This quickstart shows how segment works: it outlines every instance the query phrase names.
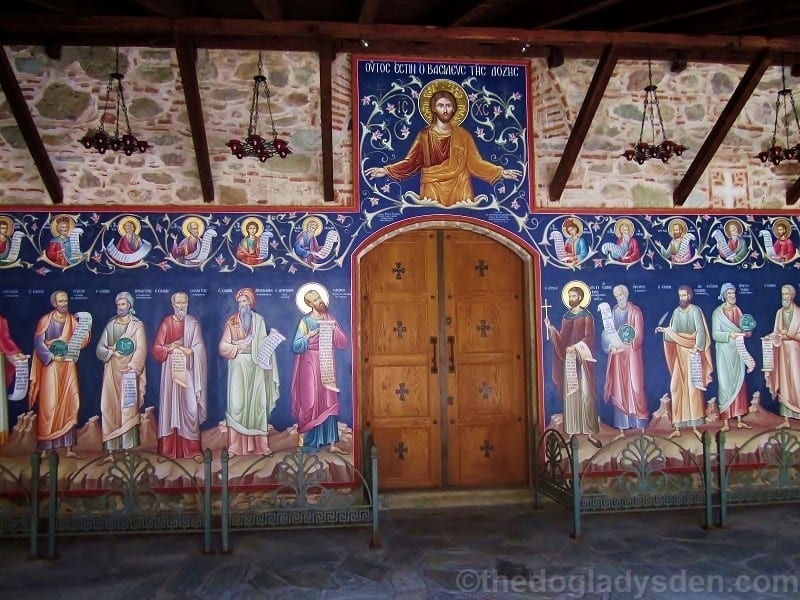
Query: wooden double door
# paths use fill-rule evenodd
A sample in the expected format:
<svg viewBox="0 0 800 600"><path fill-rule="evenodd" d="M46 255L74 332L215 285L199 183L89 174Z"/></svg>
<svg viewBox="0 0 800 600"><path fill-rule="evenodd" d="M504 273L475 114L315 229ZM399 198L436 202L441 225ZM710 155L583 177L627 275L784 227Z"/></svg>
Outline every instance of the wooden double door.
<svg viewBox="0 0 800 600"><path fill-rule="evenodd" d="M524 313L524 263L514 252L488 237L457 229L411 231L383 242L364 256L359 268L362 314L359 368L362 381L363 424L371 430L378 449L380 483L384 489L523 485L528 479L528 413Z"/></svg>

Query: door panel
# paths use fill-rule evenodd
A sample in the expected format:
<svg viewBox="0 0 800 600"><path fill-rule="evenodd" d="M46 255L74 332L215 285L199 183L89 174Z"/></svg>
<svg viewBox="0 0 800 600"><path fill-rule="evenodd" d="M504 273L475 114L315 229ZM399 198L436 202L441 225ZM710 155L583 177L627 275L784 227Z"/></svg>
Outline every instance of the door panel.
<svg viewBox="0 0 800 600"><path fill-rule="evenodd" d="M371 430L378 448L380 482L386 488L435 487L441 485L440 396L437 370L432 363L436 350L429 340L437 340L438 310L436 237L434 232L413 232L383 243L363 257L360 270L362 302L365 314L362 337L364 343L361 356L366 394L365 422Z"/></svg>
<svg viewBox="0 0 800 600"><path fill-rule="evenodd" d="M525 483L527 475L526 392L524 365L523 279L522 260L496 241L470 232L427 230L407 233L380 244L363 257L360 268L363 314L361 355L365 420L378 446L380 479L384 488L508 485Z"/></svg>

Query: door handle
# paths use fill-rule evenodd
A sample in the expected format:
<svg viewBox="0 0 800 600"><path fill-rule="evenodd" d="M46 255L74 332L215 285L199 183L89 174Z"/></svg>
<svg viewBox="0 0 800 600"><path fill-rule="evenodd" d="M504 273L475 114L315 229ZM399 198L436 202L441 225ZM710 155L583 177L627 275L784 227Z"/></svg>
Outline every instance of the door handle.
<svg viewBox="0 0 800 600"><path fill-rule="evenodd" d="M438 374L438 364L437 355L438 337L430 337L430 341L432 348L432 360L430 370L431 374Z"/></svg>
<svg viewBox="0 0 800 600"><path fill-rule="evenodd" d="M455 336L448 336L447 340L450 347L450 354L449 359L448 370L451 374L456 372L454 351L455 341Z"/></svg>

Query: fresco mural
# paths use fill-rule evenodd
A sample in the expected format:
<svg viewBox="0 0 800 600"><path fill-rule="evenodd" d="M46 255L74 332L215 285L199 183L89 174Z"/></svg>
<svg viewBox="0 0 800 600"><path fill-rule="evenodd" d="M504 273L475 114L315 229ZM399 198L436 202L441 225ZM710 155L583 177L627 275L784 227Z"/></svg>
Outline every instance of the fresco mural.
<svg viewBox="0 0 800 600"><path fill-rule="evenodd" d="M800 277L798 218L788 214L732 214L581 212L561 214L530 205L530 78L524 63L413 61L354 58L356 179L361 211L348 213L245 212L232 210L71 210L9 209L0 216L0 344L4 363L0 409L0 458L26 461L32 451L58 448L67 466L126 447L192 463L203 448L228 448L238 463L266 455L278 460L299 447L323 456L335 481L337 456L359 465L359 403L354 351L358 297L353 285L358 256L385 234L433 222L501 235L530 256L535 272L529 332L533 337L531 402L537 425L578 435L587 451L612 444L641 430L667 434L700 451L699 431L725 427L733 436L753 430L800 426L800 308L795 297Z"/></svg>

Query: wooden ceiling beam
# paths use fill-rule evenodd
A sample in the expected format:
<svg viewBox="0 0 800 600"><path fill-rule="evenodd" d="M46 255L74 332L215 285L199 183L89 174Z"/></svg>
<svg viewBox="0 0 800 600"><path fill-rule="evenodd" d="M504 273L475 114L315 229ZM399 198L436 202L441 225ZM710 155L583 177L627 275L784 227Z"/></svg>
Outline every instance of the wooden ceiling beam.
<svg viewBox="0 0 800 600"><path fill-rule="evenodd" d="M786 197L786 205L793 205L797 203L800 198L800 178L787 190Z"/></svg>
<svg viewBox="0 0 800 600"><path fill-rule="evenodd" d="M176 18L185 18L190 15L189 10L186 4L183 0L133 0L139 5L161 17Z"/></svg>
<svg viewBox="0 0 800 600"><path fill-rule="evenodd" d="M372 24L374 21L379 8L380 8L381 0L363 0L358 20L358 24Z"/></svg>
<svg viewBox="0 0 800 600"><path fill-rule="evenodd" d="M177 36L175 40L175 46L194 148L199 178L204 202L211 204L214 200L214 189L203 113L196 68L196 47L190 38L183 36Z"/></svg>
<svg viewBox="0 0 800 600"><path fill-rule="evenodd" d="M333 131L333 94L332 67L335 56L334 44L329 40L320 42L319 51L320 78L321 141L322 145L322 166L323 196L324 202L334 202Z"/></svg>
<svg viewBox="0 0 800 600"><path fill-rule="evenodd" d="M678 207L683 205L702 174L705 170L738 116L755 89L767 69L774 60L774 52L768 48L764 48L756 57L743 76L734 92L697 153L691 165L673 193L673 205Z"/></svg>
<svg viewBox="0 0 800 600"><path fill-rule="evenodd" d="M455 27L469 25L474 23L491 21L517 7L522 4L525 0L483 0L476 3L470 8L451 22L450 27Z"/></svg>
<svg viewBox="0 0 800 600"><path fill-rule="evenodd" d="M215 40L239 40L242 47L254 44L253 38L275 38L284 40L325 38L340 41L368 39L372 42L435 43L444 48L453 43L467 43L495 45L528 43L532 46L556 46L578 52L585 47L596 48L610 43L619 48L639 48L643 57L655 49L678 48L710 54L715 51L731 56L737 52L743 54L738 62L749 62L753 52L769 46L778 51L797 52L797 38L768 38L756 36L696 36L632 32L570 31L480 27L446 27L362 24L334 22L294 21L262 21L251 19L218 19L200 18L170 19L162 17L99 17L79 18L43 16L35 20L25 17L4 16L0 23L0 43L37 44L46 38L64 44L66 39L81 45L108 45L110 41L123 39L126 45L170 47L163 41L179 34L203 40L203 47L216 47Z"/></svg>
<svg viewBox="0 0 800 600"><path fill-rule="evenodd" d="M538 15L541 19L540 23L534 29L551 29L558 26L593 14L607 9L623 2L625 0L605 0L600 2L584 2L583 7L576 7L569 13L564 13L562 3L552 3L550 12L545 8L539 10Z"/></svg>
<svg viewBox="0 0 800 600"><path fill-rule="evenodd" d="M278 0L251 0L251 2L265 21L280 21L283 17L283 12Z"/></svg>
<svg viewBox="0 0 800 600"><path fill-rule="evenodd" d="M549 187L549 198L551 202L558 201L564 190L581 147L612 75L618 59L618 49L613 45L607 45L600 58L588 90L580 109L561 158Z"/></svg>
<svg viewBox="0 0 800 600"><path fill-rule="evenodd" d="M38 131L7 55L4 47L0 46L0 84L6 97L7 102L15 119L44 185L54 204L61 204L63 200L63 189Z"/></svg>

